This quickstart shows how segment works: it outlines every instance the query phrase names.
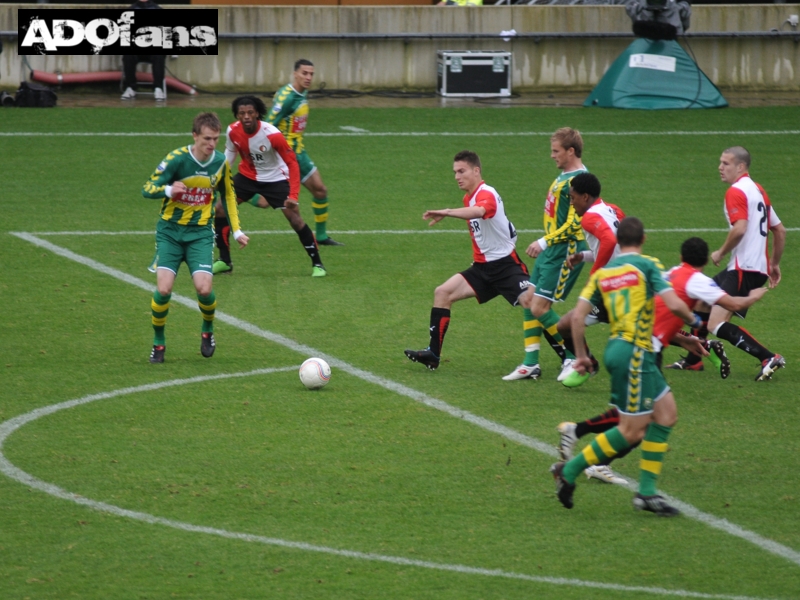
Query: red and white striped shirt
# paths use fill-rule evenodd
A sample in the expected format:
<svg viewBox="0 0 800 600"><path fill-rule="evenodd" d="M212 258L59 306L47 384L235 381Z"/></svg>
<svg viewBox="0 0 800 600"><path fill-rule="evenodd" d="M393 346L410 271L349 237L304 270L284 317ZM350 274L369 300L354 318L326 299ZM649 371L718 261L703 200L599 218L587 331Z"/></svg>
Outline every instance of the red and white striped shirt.
<svg viewBox="0 0 800 600"><path fill-rule="evenodd" d="M296 156L281 132L275 126L263 121L259 121L257 130L251 135L245 132L241 122L237 121L229 126L226 133L225 157L232 166L237 154L241 157L239 172L249 179L260 182L272 182L288 180L290 185L289 199L297 201L299 195L300 185L300 172Z"/></svg>
<svg viewBox="0 0 800 600"><path fill-rule="evenodd" d="M514 252L517 235L513 225L506 216L502 199L494 188L482 181L474 193L465 195L463 201L465 207L482 206L486 211L482 218L469 220L468 224L473 245L473 261L479 263L484 263L500 259L510 255Z"/></svg>
<svg viewBox="0 0 800 600"><path fill-rule="evenodd" d="M747 226L743 237L732 251L727 270L754 271L769 274L768 237L769 230L781 223L764 189L750 178L749 174L745 173L726 191L724 207L725 217L731 227L739 220L747 220Z"/></svg>

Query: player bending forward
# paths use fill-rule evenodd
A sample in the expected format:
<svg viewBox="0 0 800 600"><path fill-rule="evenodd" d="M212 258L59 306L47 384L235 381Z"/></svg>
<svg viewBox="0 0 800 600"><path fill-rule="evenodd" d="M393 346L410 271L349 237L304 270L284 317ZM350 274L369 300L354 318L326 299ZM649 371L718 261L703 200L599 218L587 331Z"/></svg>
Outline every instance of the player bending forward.
<svg viewBox="0 0 800 600"><path fill-rule="evenodd" d="M747 297L734 297L721 290L712 279L703 274L702 270L708 262L709 250L707 243L702 238L694 237L686 240L681 247L681 264L671 269L666 275L676 294L692 309L703 302L735 312L747 309L764 296L768 288L758 288L750 291ZM564 422L557 427L560 434L559 452L562 460L568 462L573 456L573 449L578 439L589 433L600 434L619 424L620 416L616 405L609 410L580 423ZM663 349L669 343L682 345L691 351L691 340L700 341L680 334L684 322L672 313L661 298L657 296L654 330L653 348L657 352L656 365L661 366ZM606 466L613 460L621 458L633 449L633 445L604 460L598 464L587 467L585 475L610 483L626 483L618 476ZM722 351L722 357L727 361L719 341L720 349L710 348L714 352ZM705 347L700 352L708 353L709 348Z"/></svg>

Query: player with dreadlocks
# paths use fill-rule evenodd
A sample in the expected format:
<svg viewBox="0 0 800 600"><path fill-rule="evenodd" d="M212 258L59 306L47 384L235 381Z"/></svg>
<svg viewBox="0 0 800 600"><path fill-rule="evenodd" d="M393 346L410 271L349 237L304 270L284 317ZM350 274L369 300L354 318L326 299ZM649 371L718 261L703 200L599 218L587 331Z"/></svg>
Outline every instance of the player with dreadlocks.
<svg viewBox="0 0 800 600"><path fill-rule="evenodd" d="M296 156L279 130L262 119L266 113L266 108L262 100L254 96L240 96L233 101L232 108L236 121L227 128L225 156L232 168L238 155L241 159L238 172L232 179L238 204L248 202L260 208L280 209L298 236L312 263L312 276L320 277L326 274L313 233L300 214L298 200L300 185L300 172ZM215 274L232 272L233 266L230 257L227 222L221 204L217 203L215 220L216 242L220 255L212 268Z"/></svg>

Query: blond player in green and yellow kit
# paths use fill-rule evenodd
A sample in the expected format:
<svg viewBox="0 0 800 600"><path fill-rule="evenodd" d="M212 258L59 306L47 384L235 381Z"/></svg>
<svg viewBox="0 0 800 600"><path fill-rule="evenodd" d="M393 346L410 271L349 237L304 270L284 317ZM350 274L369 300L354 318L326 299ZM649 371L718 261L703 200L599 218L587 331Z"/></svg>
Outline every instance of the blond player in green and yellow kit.
<svg viewBox="0 0 800 600"><path fill-rule="evenodd" d="M312 208L314 213L316 240L319 245L336 246L345 245L330 238L327 233L328 209L329 203L327 189L316 166L306 152L303 137L307 123L309 110L308 103L308 92L314 76L314 64L305 59L298 59L294 66L292 81L278 90L273 98L272 107L267 118L268 122L278 128L296 154L300 169L301 182L313 195Z"/></svg>
<svg viewBox="0 0 800 600"><path fill-rule="evenodd" d="M564 301L573 287L581 271L583 263L570 267L566 261L568 256L590 249L581 228L581 219L570 204L570 182L574 176L588 171L582 162L583 141L579 131L566 127L556 131L550 139L551 157L561 172L549 188L544 207L544 236L530 244L525 253L536 259L530 280L531 285L521 301L524 311L524 344L525 354L523 362L510 373L503 380L538 379L541 375L539 360L540 340L543 334L561 359L562 367L557 380L561 381L571 373L574 356L565 348L563 340L557 329L559 316L552 308L553 303Z"/></svg>
<svg viewBox="0 0 800 600"><path fill-rule="evenodd" d="M143 186L142 195L146 198L161 199L161 210L156 231L156 254L150 269L156 273L157 285L151 303L154 344L150 356L150 363L163 363L165 351L165 327L174 281L182 262L186 262L191 273L203 319L201 334L201 355L211 358L215 349L213 330L216 302L212 286L213 278L212 271L214 239L213 223L215 198L218 193L226 211L231 229L241 248L245 247L250 239L241 231L236 198L233 190L230 168L223 153L215 150L222 129L219 119L215 113L201 113L194 120L192 132L194 143L170 152Z"/></svg>
<svg viewBox="0 0 800 600"><path fill-rule="evenodd" d="M662 265L658 260L641 254L644 237L644 226L635 216L621 220L617 233L620 254L593 274L582 292L572 318L572 332L576 350L575 369L582 374L592 366L585 348L585 319L601 301L609 315L610 335L604 356L604 364L611 377L611 403L618 408L620 420L617 426L599 435L569 462L558 462L551 467L559 501L567 508L572 508L576 477L587 468L611 458L631 446L641 442L642 455L640 466L639 490L633 501L635 508L649 511L661 516L674 516L680 513L657 494L656 483L668 445L667 440L677 419L677 410L674 397L656 364L652 341L656 295L660 296L671 312L693 327L699 321L664 277Z"/></svg>

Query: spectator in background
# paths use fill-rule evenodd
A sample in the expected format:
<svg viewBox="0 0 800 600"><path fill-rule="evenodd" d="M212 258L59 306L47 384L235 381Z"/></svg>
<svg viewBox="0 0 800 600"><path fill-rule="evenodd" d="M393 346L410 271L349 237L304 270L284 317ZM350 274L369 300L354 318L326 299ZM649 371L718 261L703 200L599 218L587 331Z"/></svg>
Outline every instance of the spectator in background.
<svg viewBox="0 0 800 600"><path fill-rule="evenodd" d="M134 99L137 93L136 70L138 62L148 62L152 64L154 95L155 101L162 101L166 100L164 89L165 66L166 56L162 55L123 55L123 86L125 89L121 97L124 100ZM129 8L136 10L141 9L162 9L157 3L151 0L136 0Z"/></svg>

